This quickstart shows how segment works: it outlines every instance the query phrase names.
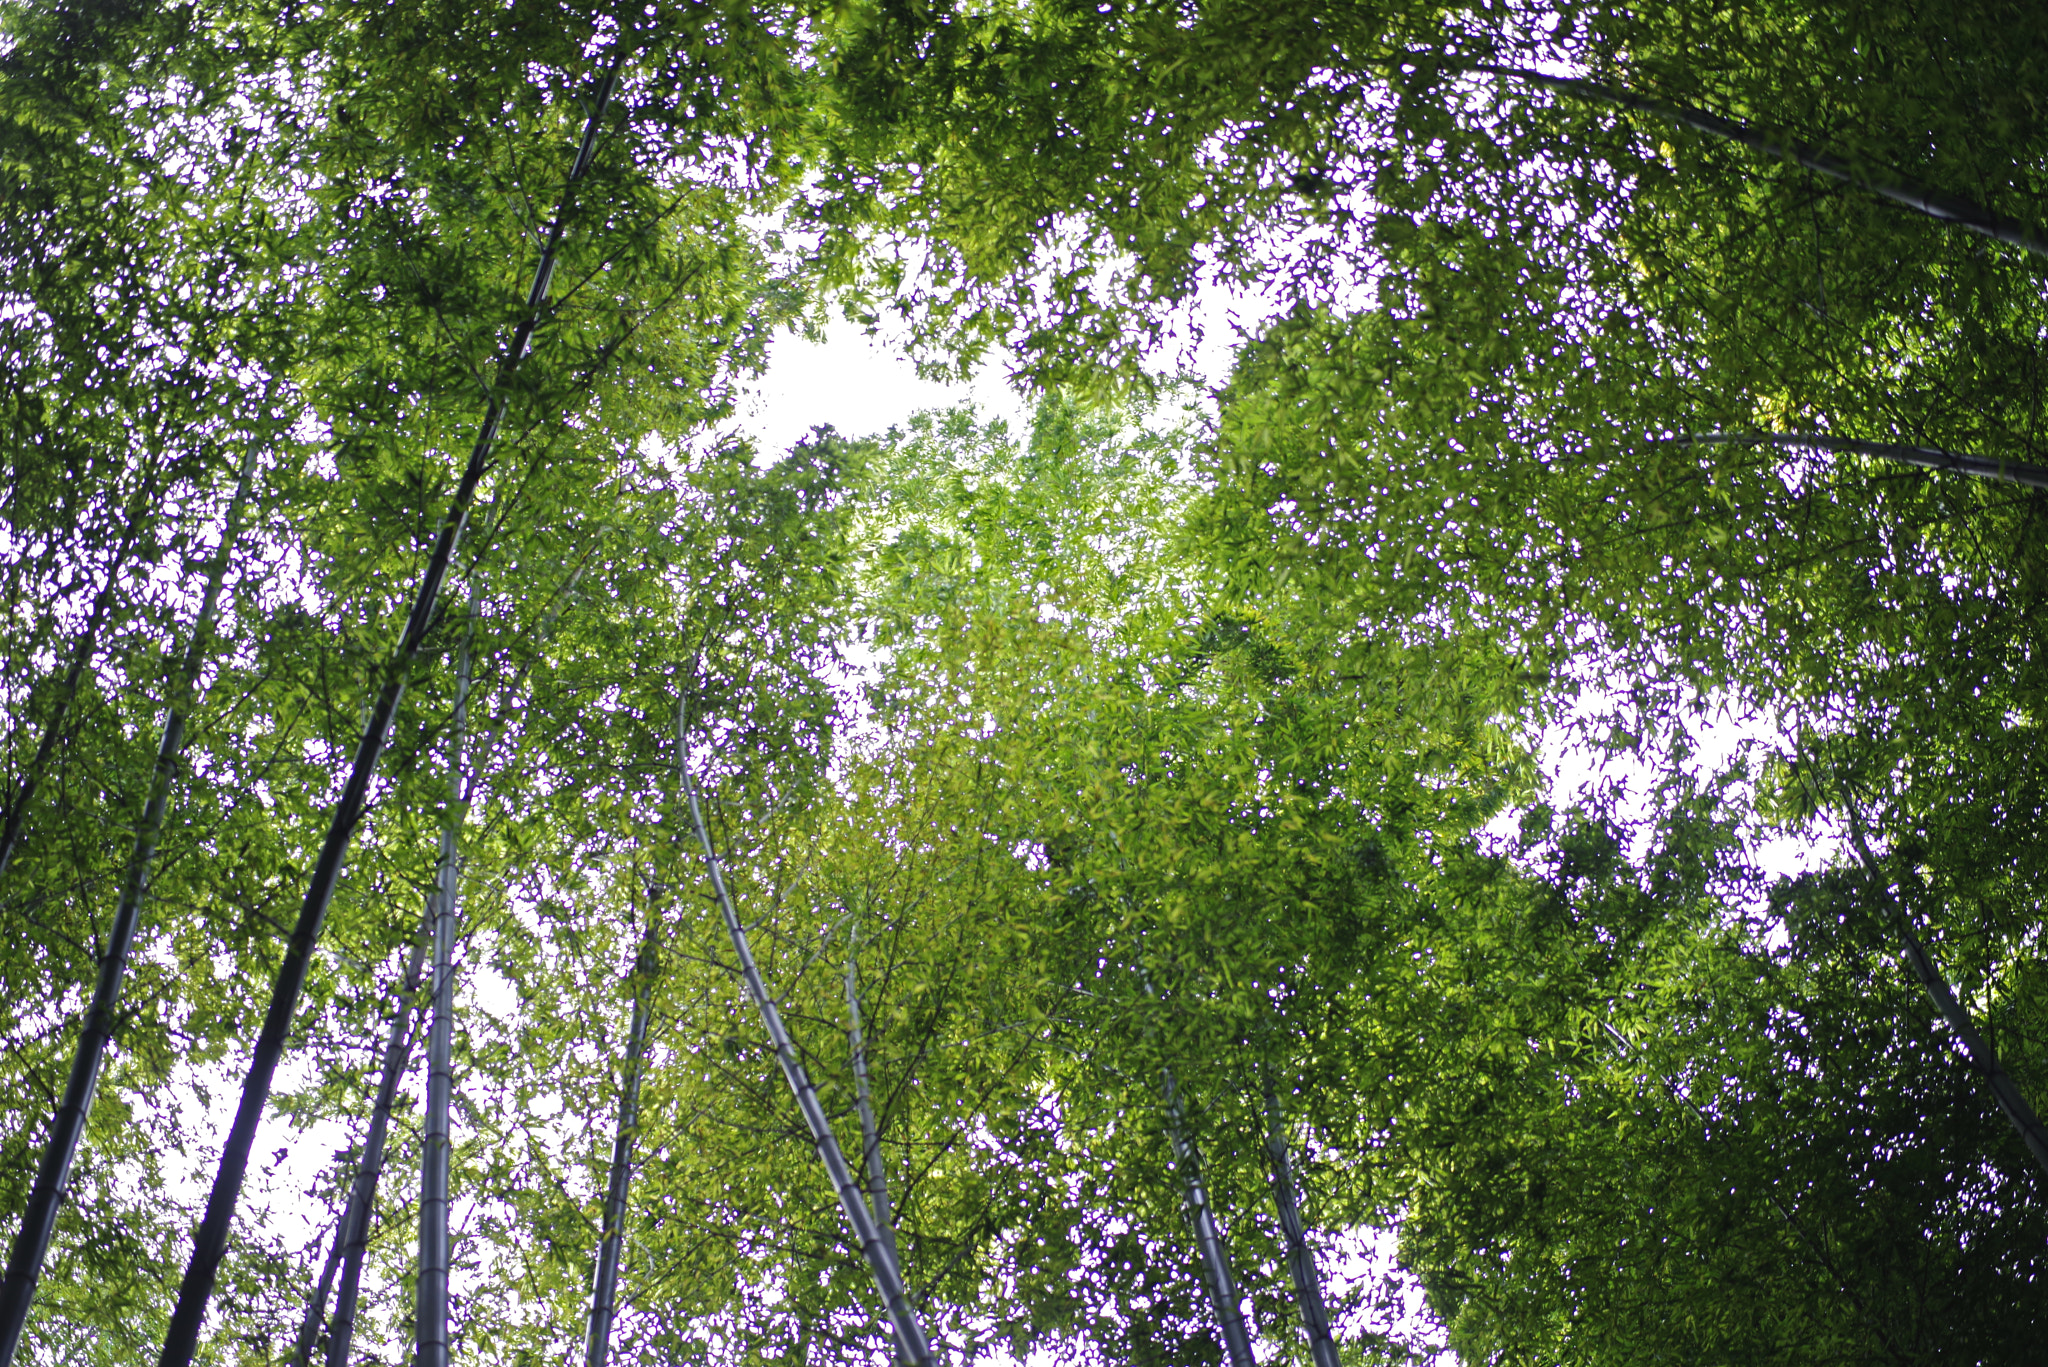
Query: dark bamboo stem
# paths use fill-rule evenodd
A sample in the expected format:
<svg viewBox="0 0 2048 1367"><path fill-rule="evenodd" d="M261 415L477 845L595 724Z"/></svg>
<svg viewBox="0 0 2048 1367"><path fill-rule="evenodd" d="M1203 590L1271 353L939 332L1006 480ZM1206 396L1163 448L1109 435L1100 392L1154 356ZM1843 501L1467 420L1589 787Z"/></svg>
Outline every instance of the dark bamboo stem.
<svg viewBox="0 0 2048 1367"><path fill-rule="evenodd" d="M653 991L659 974L658 937L660 887L649 887L650 914L633 971L633 1005L605 1203L600 1248L595 1271L585 1346L585 1367L606 1367L623 1251L633 1149L639 1123L639 1102L647 1038L651 1020Z"/></svg>
<svg viewBox="0 0 2048 1367"><path fill-rule="evenodd" d="M1299 1310L1315 1367L1341 1367L1319 1274L1306 1237L1277 1096L1268 1070L1261 1064L1260 1073L1266 1111L1267 1130L1265 1143L1274 1198L1284 1237L1290 1274L1295 1286Z"/></svg>
<svg viewBox="0 0 2048 1367"><path fill-rule="evenodd" d="M415 938L402 989L387 1036L378 1090L337 1242L341 1255L340 1283L328 1332L327 1367L347 1367L355 1326L361 1275L383 1165L390 1118L394 1109L398 1089L409 1060L413 1015L422 980L432 928L433 897L429 896L420 934ZM314 1339L303 1332L295 1367L309 1361ZM309 1311L309 1323L317 1327L318 1301Z"/></svg>
<svg viewBox="0 0 2048 1367"><path fill-rule="evenodd" d="M93 1105L106 1050L115 1032L117 1011L160 839L197 678L212 637L224 583L251 490L257 458L253 442L246 451L186 650L173 679L152 777L90 1003L84 1017L67 1084L42 1151L35 1181L0 1289L0 1367L11 1367L22 1336L73 1164ZM14 819L25 808L27 792L10 815L9 844L19 835ZM34 769L25 788L32 793Z"/></svg>
<svg viewBox="0 0 2048 1367"><path fill-rule="evenodd" d="M118 584L120 571L139 532L142 518L131 512L129 524L111 558L105 583L95 596L86 624L79 636L42 736L0 825L0 879L4 879L23 837L28 812L53 755L94 653ZM151 482L144 482L145 495Z"/></svg>
<svg viewBox="0 0 2048 1367"><path fill-rule="evenodd" d="M2043 1172L2048 1174L2048 1131L1999 1059L1994 1047L1984 1038L1939 971L1916 932L1912 918L1870 850L1862 826L1861 817L1845 788L1842 796L1853 847L1889 913L1902 946L1902 958L1959 1043L1968 1066L1983 1077L1997 1105Z"/></svg>
<svg viewBox="0 0 2048 1367"><path fill-rule="evenodd" d="M1182 1185L1184 1201L1193 1226L1206 1275L1205 1282L1232 1367L1255 1367L1255 1360L1222 1236L1201 1176L1201 1157L1188 1129L1173 1070L1165 1068L1162 1073L1168 1133Z"/></svg>
<svg viewBox="0 0 2048 1367"><path fill-rule="evenodd" d="M575 188L590 163L627 48L622 35L594 100L584 134L535 273L524 316L501 363L486 414L429 559L404 632L385 673L385 680L372 708L314 868L297 923L288 942L184 1277L157 1367L191 1367L204 1315L224 1256L249 1157L349 844L365 807L370 784L408 680L435 615L441 589L459 544L506 411L507 396L544 307Z"/></svg>
<svg viewBox="0 0 2048 1367"><path fill-rule="evenodd" d="M1891 169L1852 162L1811 145L1763 131L1691 106L1666 102L1594 81L1558 76L1527 69L1481 64L1463 68L1473 72L1504 76L1553 89L1568 96L1642 112L1741 145L1770 158L1791 163L1885 199L1920 214L2021 249L2037 257L2048 259L2048 241L2034 227L1995 213L1978 204L1935 190Z"/></svg>
<svg viewBox="0 0 2048 1367"><path fill-rule="evenodd" d="M433 918L432 1014L428 1050L428 1092L423 1136L416 1315L416 1367L447 1367L450 1257L449 1194L453 1068L455 950L459 934L460 834L468 785L464 768L464 746L477 599L473 591L469 623L459 655L457 688L449 745L449 801L441 826Z"/></svg>
<svg viewBox="0 0 2048 1367"><path fill-rule="evenodd" d="M1831 453L1849 453L1870 456L1922 468L1961 473L1987 480L2048 489L2048 467L1947 451L1940 448L1835 437L1808 433L1716 433L1688 435L1670 439L1672 445L1730 444L1735 445L1765 445L1780 448L1804 448Z"/></svg>

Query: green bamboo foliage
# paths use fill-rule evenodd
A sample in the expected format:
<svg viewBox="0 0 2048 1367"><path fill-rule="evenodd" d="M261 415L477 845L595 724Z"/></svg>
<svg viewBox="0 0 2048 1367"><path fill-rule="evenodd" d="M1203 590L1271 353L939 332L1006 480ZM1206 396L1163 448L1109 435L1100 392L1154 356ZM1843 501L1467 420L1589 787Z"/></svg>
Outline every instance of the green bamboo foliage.
<svg viewBox="0 0 2048 1367"><path fill-rule="evenodd" d="M2009 0L1641 9L1586 2L799 4L209 7L53 2L0 13L0 692L8 702L0 956L0 1208L49 1233L17 1360L127 1367L170 1333L169 1361L386 1358L427 1346L480 1362L998 1361L1357 1360L2032 1363L2048 1322L2036 1265L2048 993L2038 948L2047 871L2040 246L2047 25ZM994 355L1028 381L1072 380L1017 430L954 412L766 454L718 434L779 326L834 310L903 328L937 367ZM460 1024L427 1072L459 1117L430 1143L404 1090L414 886L447 812L461 817ZM369 1217L376 1171L434 1160L471 1215L458 1256L419 1259L410 1216ZM253 1039L259 1045L181 1296L195 1142ZM207 647L190 637L238 460L258 468ZM1627 777L1627 789L1545 790L1563 722ZM1161 383L1205 324L1242 328L1212 392ZM81 1011L106 1027L90 1112L63 1096ZM631 971L649 881L672 885L657 975ZM421 1314L416 1276L461 1268L470 1290ZM680 795L670 756L679 695L697 718ZM1712 771L1721 710L1756 738ZM1350 1275L1365 1240L1397 1263L1377 1286ZM301 1251L287 1200L333 1234ZM1801 875L1766 868L1762 842L1798 848ZM189 676L182 746L162 727Z"/></svg>

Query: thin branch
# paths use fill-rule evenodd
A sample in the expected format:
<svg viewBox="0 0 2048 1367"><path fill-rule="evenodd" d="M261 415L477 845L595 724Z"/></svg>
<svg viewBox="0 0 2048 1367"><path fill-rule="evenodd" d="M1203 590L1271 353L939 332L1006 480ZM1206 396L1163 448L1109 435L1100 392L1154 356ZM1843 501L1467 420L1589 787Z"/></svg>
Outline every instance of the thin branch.
<svg viewBox="0 0 2048 1367"><path fill-rule="evenodd" d="M1933 189L1887 167L1855 163L1808 144L1769 133L1691 106L1666 102L1590 80L1556 76L1532 70L1477 63L1463 70L1507 77L1549 88L1567 96L1642 112L1745 146L1770 158L1793 163L1926 216L2021 249L2039 258L2048 259L2048 239L2031 226L1995 213L1982 206Z"/></svg>
<svg viewBox="0 0 2048 1367"><path fill-rule="evenodd" d="M1683 435L1657 444L1694 445L1718 444L1755 445L1816 450L1832 454L1848 453L1866 455L1927 469L1957 472L1987 480L2011 483L2048 490L2048 467L1954 452L1939 448L1899 443L1879 442L1807 433L1713 433Z"/></svg>

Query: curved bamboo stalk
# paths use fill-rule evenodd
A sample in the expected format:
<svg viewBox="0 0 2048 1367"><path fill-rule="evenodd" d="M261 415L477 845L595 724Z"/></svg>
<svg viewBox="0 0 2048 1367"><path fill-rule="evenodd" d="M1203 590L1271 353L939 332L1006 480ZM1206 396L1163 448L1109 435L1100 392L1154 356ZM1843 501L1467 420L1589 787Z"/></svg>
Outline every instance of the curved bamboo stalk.
<svg viewBox="0 0 2048 1367"><path fill-rule="evenodd" d="M897 1261L883 1239L868 1208L859 1182L849 1169L817 1093L763 979L727 886L684 755L680 758L679 773L687 808L704 855L707 872L749 995L763 1023L784 1076L793 1093L814 1145L882 1300L902 1358L915 1367L935 1367L935 1357L907 1295Z"/></svg>
<svg viewBox="0 0 2048 1367"><path fill-rule="evenodd" d="M1843 784L1843 805L1848 821L1852 845L1892 919L1901 943L1901 956L1960 1045L1967 1065L1983 1077L1994 1101L2042 1171L2048 1174L2048 1131L2001 1061L1991 1043L1982 1035L1941 974L1915 930L1911 916L1871 852L1864 833L1861 817Z"/></svg>

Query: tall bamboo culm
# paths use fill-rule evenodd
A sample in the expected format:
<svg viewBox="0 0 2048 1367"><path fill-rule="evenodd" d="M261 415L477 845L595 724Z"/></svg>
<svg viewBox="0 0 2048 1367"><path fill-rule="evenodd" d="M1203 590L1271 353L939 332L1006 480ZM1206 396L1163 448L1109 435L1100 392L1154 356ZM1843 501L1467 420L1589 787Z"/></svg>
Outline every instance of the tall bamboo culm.
<svg viewBox="0 0 2048 1367"><path fill-rule="evenodd" d="M588 121L540 255L522 317L500 363L480 428L428 561L404 631L388 665L330 822L279 970L169 1324L157 1367L190 1367L197 1350L200 1330L225 1252L248 1161L339 875L409 676L435 616L441 590L491 459L515 378L543 313L576 187L589 167L627 49L622 35L592 101Z"/></svg>
<svg viewBox="0 0 2048 1367"><path fill-rule="evenodd" d="M1183 1199L1195 1233L1213 1310L1232 1367L1256 1367L1248 1331L1239 1303L1239 1297L1222 1238L1202 1177L1200 1153L1189 1132L1174 1073L1170 1068L1163 1070L1163 1089L1170 1142L1183 1188Z"/></svg>
<svg viewBox="0 0 2048 1367"><path fill-rule="evenodd" d="M1315 1367L1341 1367L1318 1270L1308 1244L1277 1095L1268 1071L1261 1065L1260 1072L1267 1126L1265 1144L1274 1198L1283 1233L1290 1276L1295 1286L1298 1306Z"/></svg>
<svg viewBox="0 0 2048 1367"><path fill-rule="evenodd" d="M470 622L459 654L456 698L449 740L449 796L442 823L433 906L433 953L426 1117L423 1135L416 1318L416 1367L447 1367L449 1356L449 1182L453 1069L455 947L459 938L460 834L469 786L465 779L464 746L477 598L472 592Z"/></svg>
<svg viewBox="0 0 2048 1367"><path fill-rule="evenodd" d="M849 1169L817 1093L763 979L727 885L689 770L687 700L679 705L679 776L689 817L703 853L708 876L749 995L761 1019L782 1072L793 1093L806 1127L885 1307L900 1357L915 1367L934 1367L935 1357L905 1289L899 1264L875 1224L860 1183Z"/></svg>
<svg viewBox="0 0 2048 1367"><path fill-rule="evenodd" d="M196 684L217 620L221 594L249 499L256 462L256 445L252 440L244 454L222 532L182 660L173 679L156 758L116 910L99 963L94 993L86 1010L66 1087L50 1126L32 1189L0 1289L0 1367L10 1367L18 1350L76 1155L94 1102L106 1049L114 1034L115 1019L156 856ZM33 769L9 819L1 867L19 838L19 819L33 790Z"/></svg>
<svg viewBox="0 0 2048 1367"><path fill-rule="evenodd" d="M654 988L659 974L658 937L660 884L648 887L649 917L632 971L633 1003L626 1055L622 1069L620 1100L608 1179L599 1252L594 1272L585 1343L585 1367L606 1367L623 1252L633 1148L639 1121L639 1099Z"/></svg>

